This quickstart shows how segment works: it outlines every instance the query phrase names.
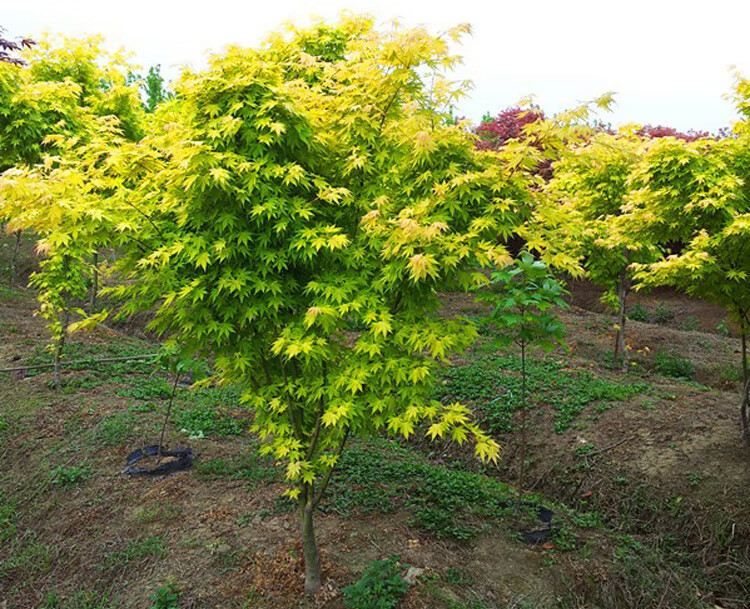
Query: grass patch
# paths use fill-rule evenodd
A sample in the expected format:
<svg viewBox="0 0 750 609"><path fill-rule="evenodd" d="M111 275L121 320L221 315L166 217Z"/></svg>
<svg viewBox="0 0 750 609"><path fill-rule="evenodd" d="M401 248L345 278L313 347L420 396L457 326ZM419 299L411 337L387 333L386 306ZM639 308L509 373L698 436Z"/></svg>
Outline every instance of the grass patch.
<svg viewBox="0 0 750 609"><path fill-rule="evenodd" d="M182 407L177 409L174 415L174 425L182 432L193 438L200 438L208 435L225 436L233 436L240 435L246 430L246 425L223 412L216 406L204 402L192 407L186 408Z"/></svg>
<svg viewBox="0 0 750 609"><path fill-rule="evenodd" d="M130 543L121 550L107 554L104 561L104 567L112 569L117 569L122 568L134 561L150 558L159 558L166 555L165 539L161 536L151 536Z"/></svg>
<svg viewBox="0 0 750 609"><path fill-rule="evenodd" d="M440 538L469 539L491 523L504 515L498 504L511 496L513 491L506 485L483 475L430 464L404 448L391 443L380 442L354 445L343 454L322 509L328 512L334 512L346 517L354 511L365 513L391 513L403 508L412 512L414 525Z"/></svg>
<svg viewBox="0 0 750 609"><path fill-rule="evenodd" d="M253 450L245 454L226 459L222 458L216 458L203 461L199 460L195 461L195 467L199 474L208 478L228 478L238 480L246 480L253 486L263 482L271 482L279 479L279 473L270 459L263 457Z"/></svg>
<svg viewBox="0 0 750 609"><path fill-rule="evenodd" d="M133 340L122 340L104 344L89 344L77 342L70 342L66 344L63 359L65 370L78 371L88 371L97 378L108 382L127 381L133 374L150 374L158 369L153 359L145 360L130 360L115 362L95 362L94 360L145 355L153 353L158 349L155 345ZM32 355L25 359L23 365L51 364L53 360L53 355L46 347L37 345ZM47 371L43 369L27 371L28 376L33 376ZM86 360L82 363L66 365L65 361Z"/></svg>
<svg viewBox="0 0 750 609"><path fill-rule="evenodd" d="M16 301L23 300L25 296L21 292L6 285L0 284L0 300L7 301Z"/></svg>
<svg viewBox="0 0 750 609"><path fill-rule="evenodd" d="M665 325L673 319L675 315L674 311L664 302L659 302L656 307L653 314L653 319L654 323L661 325Z"/></svg>
<svg viewBox="0 0 750 609"><path fill-rule="evenodd" d="M135 428L139 421L138 417L134 414L130 412L121 412L105 416L100 422L95 431L94 436L95 442L103 446L119 446L125 444L133 433Z"/></svg>
<svg viewBox="0 0 750 609"><path fill-rule="evenodd" d="M47 595L42 605L39 609L118 609L121 605L113 600L108 593L100 593L83 590L79 590L72 595L66 598L60 596L57 592L53 592Z"/></svg>
<svg viewBox="0 0 750 609"><path fill-rule="evenodd" d="M15 534L17 529L17 523L16 525L18 514L15 505L9 501L6 500L1 490L0 491L0 542L5 542L12 538Z"/></svg>
<svg viewBox="0 0 750 609"><path fill-rule="evenodd" d="M22 571L29 574L38 575L46 572L52 567L52 551L50 547L32 537L21 541L17 538L13 538L10 543L10 550L8 558L0 563L0 577L4 577L15 571Z"/></svg>
<svg viewBox="0 0 750 609"><path fill-rule="evenodd" d="M589 371L567 370L564 362L547 359L532 358L527 360L527 398L529 407L550 406L553 414L555 431L561 433L572 427L588 404L596 404L599 411L608 409L615 402L624 401L640 393L647 392L650 386L641 382L626 383L609 381L598 377ZM445 369L443 384L439 387L438 395L441 399L464 401L475 405L493 433L515 431L514 415L521 405L521 362L519 357L491 355L482 357L466 365Z"/></svg>
<svg viewBox="0 0 750 609"><path fill-rule="evenodd" d="M653 364L656 371L665 376L676 378L692 379L695 372L695 365L689 360L673 352L657 352L654 357Z"/></svg>
<svg viewBox="0 0 750 609"><path fill-rule="evenodd" d="M142 523L147 524L160 521L170 520L180 515L183 512L179 506L170 504L159 504L152 506L148 506L142 505L135 508L133 512L133 520Z"/></svg>

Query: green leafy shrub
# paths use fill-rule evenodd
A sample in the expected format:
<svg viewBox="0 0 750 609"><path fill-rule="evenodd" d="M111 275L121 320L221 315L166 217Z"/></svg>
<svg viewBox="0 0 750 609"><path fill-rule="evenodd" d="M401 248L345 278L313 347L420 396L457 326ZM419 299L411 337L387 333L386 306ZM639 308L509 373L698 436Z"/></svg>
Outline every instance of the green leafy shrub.
<svg viewBox="0 0 750 609"><path fill-rule="evenodd" d="M385 560L375 561L364 571L360 580L342 590L345 601L345 606L350 609L392 609L407 592L408 586L401 573L402 569L398 556L392 556Z"/></svg>
<svg viewBox="0 0 750 609"><path fill-rule="evenodd" d="M742 372L740 368L734 365L730 364L726 364L720 367L720 379L725 382L736 383L742 381Z"/></svg>
<svg viewBox="0 0 750 609"><path fill-rule="evenodd" d="M156 589L150 597L150 599L153 603L150 609L179 609L178 600L179 602L179 591L174 584L167 584Z"/></svg>
<svg viewBox="0 0 750 609"><path fill-rule="evenodd" d="M722 321L715 328L718 333L724 336L730 336L731 332L730 328L728 326L725 322L726 321Z"/></svg>
<svg viewBox="0 0 750 609"><path fill-rule="evenodd" d="M699 323L697 318L691 315L686 317L679 325L679 329L683 331L697 331L699 328Z"/></svg>
<svg viewBox="0 0 750 609"><path fill-rule="evenodd" d="M631 308L628 314L628 318L634 321L644 322L648 322L650 318L649 312L644 306L638 303Z"/></svg>
<svg viewBox="0 0 750 609"><path fill-rule="evenodd" d="M51 483L56 485L67 486L81 483L86 481L90 475L89 471L86 467L74 466L69 467L61 466L51 471Z"/></svg>
<svg viewBox="0 0 750 609"><path fill-rule="evenodd" d="M653 317L654 322L660 325L666 324L674 318L675 313L664 302L660 302L657 306L654 312Z"/></svg>
<svg viewBox="0 0 750 609"><path fill-rule="evenodd" d="M695 365L689 360L675 353L657 352L654 357L654 367L660 374L674 378L680 378L691 379L695 371Z"/></svg>

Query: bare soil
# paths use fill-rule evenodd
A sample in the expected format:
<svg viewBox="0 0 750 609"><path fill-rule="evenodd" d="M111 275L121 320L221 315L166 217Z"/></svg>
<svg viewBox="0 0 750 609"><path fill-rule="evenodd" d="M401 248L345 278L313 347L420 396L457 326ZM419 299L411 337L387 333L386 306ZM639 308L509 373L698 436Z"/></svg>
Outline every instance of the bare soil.
<svg viewBox="0 0 750 609"><path fill-rule="evenodd" d="M122 442L97 441L110 416L132 412L133 399L119 393L117 379L58 394L49 388L51 373L32 374L5 375L0 388L0 414L9 425L0 435L0 501L12 502L18 514L16 533L0 544L0 603L11 609L42 609L51 592L68 599L84 589L116 592L118 608L150 609L153 590L172 581L180 588L180 608L344 607L340 588L356 580L371 561L398 554L404 563L425 569L424 582L410 589L402 608L452 607L520 607L523 599L537 607L557 607L557 598L582 598L578 607L621 607L624 596L618 574L601 557L611 555L618 542L610 535L592 530L580 533L588 552L559 552L553 547L527 547L502 528L494 528L467 542L439 540L412 525L408 513L362 514L349 518L320 513L316 523L327 583L319 596L310 600L301 593L302 573L296 512L285 511L279 499L285 485L278 481L253 482L191 470L165 477L128 477L120 474L126 455L136 447L156 442L161 418L157 411L141 416ZM614 530L643 539L678 536L690 552L699 553L708 577L715 577L716 587L695 592L711 606L739 609L750 605L737 591L750 589L749 451L739 442L739 385L727 371L738 363L739 340L715 332L724 315L720 308L663 291L633 298L650 309L665 301L676 313L668 325L628 322L631 368L627 378L649 383L651 390L604 411L584 413L581 426L558 435L543 409L530 434L530 470L526 489L580 509L598 510ZM560 313L569 330L570 353L564 354L571 369L590 370L605 379L623 379L623 374L606 369L606 355L613 341L612 317L600 308L595 287L573 284L570 309ZM34 355L47 338L42 322L33 316L31 294L17 291L18 297L0 297L0 367L10 367ZM249 435L192 439L170 425L168 445L192 445L200 461L229 460L253 447ZM654 357L661 349L676 353L695 364L695 383L664 377L654 369ZM502 463L486 473L513 482L518 463L518 436L504 436ZM414 444L434 461L472 465L463 448ZM483 309L464 295L445 294L445 314L478 315ZM81 484L54 484L50 475L56 468L81 468L87 475ZM124 339L120 332L102 329L84 339L91 346ZM451 567L469 575L471 585L446 584L445 574ZM682 331L678 325L689 315L699 319L699 331ZM83 384L88 377L82 371L65 373ZM594 447L587 457L576 452L583 444ZM454 363L471 361L471 352Z"/></svg>

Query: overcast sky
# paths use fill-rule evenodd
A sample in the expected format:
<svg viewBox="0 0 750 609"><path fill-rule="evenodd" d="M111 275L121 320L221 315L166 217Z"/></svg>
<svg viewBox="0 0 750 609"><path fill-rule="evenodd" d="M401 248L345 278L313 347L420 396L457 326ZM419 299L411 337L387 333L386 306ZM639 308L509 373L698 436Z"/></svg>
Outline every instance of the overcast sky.
<svg viewBox="0 0 750 609"><path fill-rule="evenodd" d="M554 113L611 90L617 92L615 112L601 117L615 125L630 122L670 125L682 130L693 128L714 131L735 120L734 108L722 97L732 90L731 65L750 77L750 0L541 0L537 1L415 0L319 0L310 3L297 0L117 0L0 0L0 24L12 35L38 35L44 31L76 35L102 33L112 47L123 45L135 53L135 61L145 66L161 63L166 74L176 75L180 65L202 66L208 49L217 50L230 43L253 46L287 19L304 25L312 14L333 20L343 9L369 13L384 21L397 17L408 25L425 25L435 33L463 22L472 24L474 34L459 48L465 62L455 77L472 79L475 87L458 112L477 122L486 111L495 113L532 93L547 113Z"/></svg>

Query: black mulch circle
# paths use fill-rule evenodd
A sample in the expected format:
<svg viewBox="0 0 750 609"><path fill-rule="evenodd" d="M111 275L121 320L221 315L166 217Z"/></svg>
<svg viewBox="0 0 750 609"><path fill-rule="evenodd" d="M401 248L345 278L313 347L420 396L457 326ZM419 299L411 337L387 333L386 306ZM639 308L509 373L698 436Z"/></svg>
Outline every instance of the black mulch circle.
<svg viewBox="0 0 750 609"><path fill-rule="evenodd" d="M161 454L166 457L171 457L171 459L163 462L155 467L138 467L137 464L141 459L157 456L159 452L159 445L151 445L136 450L130 453L126 458L126 466L121 472L131 475L164 475L185 470L191 467L193 458L193 453L191 448L168 450L162 449Z"/></svg>
<svg viewBox="0 0 750 609"><path fill-rule="evenodd" d="M545 542L549 539L556 533L556 529L552 525L552 521L554 517L554 512L547 508L532 502L522 501L519 505L524 508L528 508L532 511L536 513L538 520L546 525L544 528L529 530L523 530L519 531L523 542L527 544L532 545ZM514 506L516 502L510 501L504 501L499 503L500 508L510 508Z"/></svg>

